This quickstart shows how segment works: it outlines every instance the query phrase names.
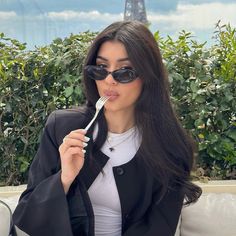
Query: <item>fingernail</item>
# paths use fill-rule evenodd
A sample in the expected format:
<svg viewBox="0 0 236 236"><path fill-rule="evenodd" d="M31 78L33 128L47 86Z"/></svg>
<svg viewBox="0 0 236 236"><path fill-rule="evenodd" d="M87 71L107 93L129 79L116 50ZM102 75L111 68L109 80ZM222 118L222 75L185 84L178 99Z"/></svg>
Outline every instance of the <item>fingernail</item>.
<svg viewBox="0 0 236 236"><path fill-rule="evenodd" d="M86 150L82 149L82 151L85 155L86 151Z"/></svg>
<svg viewBox="0 0 236 236"><path fill-rule="evenodd" d="M89 145L85 142L82 143L83 147L85 147Z"/></svg>
<svg viewBox="0 0 236 236"><path fill-rule="evenodd" d="M85 136L84 138L85 142L87 142L91 139L89 137Z"/></svg>

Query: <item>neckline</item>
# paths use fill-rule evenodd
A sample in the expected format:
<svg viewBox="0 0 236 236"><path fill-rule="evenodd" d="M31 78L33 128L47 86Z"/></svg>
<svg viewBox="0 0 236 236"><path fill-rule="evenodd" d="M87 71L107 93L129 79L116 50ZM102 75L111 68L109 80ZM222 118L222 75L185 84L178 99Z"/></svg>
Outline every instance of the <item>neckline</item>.
<svg viewBox="0 0 236 236"><path fill-rule="evenodd" d="M108 137L116 138L121 137L123 137L130 134L134 132L136 128L136 126L134 126L132 127L126 131L122 133L116 133L109 131L108 132Z"/></svg>

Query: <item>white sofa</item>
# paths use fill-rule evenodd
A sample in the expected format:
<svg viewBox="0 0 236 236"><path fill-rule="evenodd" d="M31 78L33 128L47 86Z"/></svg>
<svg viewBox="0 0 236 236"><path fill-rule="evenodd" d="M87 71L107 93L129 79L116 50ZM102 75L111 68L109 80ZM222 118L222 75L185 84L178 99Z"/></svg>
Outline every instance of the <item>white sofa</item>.
<svg viewBox="0 0 236 236"><path fill-rule="evenodd" d="M197 183L202 187L203 193L199 200L194 204L184 207L183 207L180 219L178 228L175 236L236 236L236 180L231 181L211 181L208 183Z"/></svg>
<svg viewBox="0 0 236 236"><path fill-rule="evenodd" d="M197 183L203 188L203 193L198 202L189 206L183 207L179 222L175 236L236 236L236 180L231 181L211 181L208 183ZM25 188L27 186L23 185L22 186L12 187L0 187L0 199L7 203L13 212L21 193ZM0 236L8 236L9 221L7 208L0 207ZM18 229L17 230L18 236L26 236L28 235Z"/></svg>

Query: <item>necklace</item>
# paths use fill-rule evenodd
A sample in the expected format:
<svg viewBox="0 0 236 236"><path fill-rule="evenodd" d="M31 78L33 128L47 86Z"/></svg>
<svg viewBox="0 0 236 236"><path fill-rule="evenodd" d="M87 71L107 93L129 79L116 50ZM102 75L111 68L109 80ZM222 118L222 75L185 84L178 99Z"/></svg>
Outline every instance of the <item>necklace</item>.
<svg viewBox="0 0 236 236"><path fill-rule="evenodd" d="M110 152L114 152L115 151L115 147L119 146L120 145L131 138L132 137L133 137L135 132L135 128L134 127L130 129L124 133L119 135L119 134L115 136L117 137L112 136L114 137L109 136L109 133L107 139L108 140L106 140L109 147ZM119 142L116 141L118 141L118 137L120 141ZM122 136L123 138L120 140L120 139ZM112 141L113 143L113 144L111 143Z"/></svg>

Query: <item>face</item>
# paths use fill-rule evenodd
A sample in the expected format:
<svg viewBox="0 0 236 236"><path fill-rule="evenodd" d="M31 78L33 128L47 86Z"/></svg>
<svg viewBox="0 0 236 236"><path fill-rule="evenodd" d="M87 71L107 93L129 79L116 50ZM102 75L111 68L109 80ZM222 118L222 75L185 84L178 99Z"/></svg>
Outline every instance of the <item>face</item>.
<svg viewBox="0 0 236 236"><path fill-rule="evenodd" d="M105 105L105 111L111 111L116 112L120 111L125 112L134 112L135 104L137 100L141 93L142 87L142 83L141 79L137 78L131 82L123 84L116 81L110 73L104 80L96 80L97 88L100 96L108 96L110 97L108 101ZM96 60L96 65L104 68L108 71L111 72L122 68L126 68L133 69L132 64L129 59L125 48L123 44L117 41L108 41L103 43L100 48Z"/></svg>

